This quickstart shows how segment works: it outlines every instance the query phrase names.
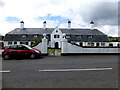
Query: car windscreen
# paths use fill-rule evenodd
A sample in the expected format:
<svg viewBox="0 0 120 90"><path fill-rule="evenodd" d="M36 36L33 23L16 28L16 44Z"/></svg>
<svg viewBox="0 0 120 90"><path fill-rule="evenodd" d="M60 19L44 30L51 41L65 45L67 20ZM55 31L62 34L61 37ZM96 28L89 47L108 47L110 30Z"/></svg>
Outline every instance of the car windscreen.
<svg viewBox="0 0 120 90"><path fill-rule="evenodd" d="M27 45L23 45L29 49L33 49L33 48Z"/></svg>

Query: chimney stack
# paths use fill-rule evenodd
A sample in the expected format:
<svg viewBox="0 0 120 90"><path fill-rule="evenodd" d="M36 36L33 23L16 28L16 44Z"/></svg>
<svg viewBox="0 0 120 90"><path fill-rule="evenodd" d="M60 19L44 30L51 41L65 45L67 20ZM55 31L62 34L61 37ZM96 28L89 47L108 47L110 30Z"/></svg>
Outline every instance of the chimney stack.
<svg viewBox="0 0 120 90"><path fill-rule="evenodd" d="M25 29L24 28L24 22L22 20L20 23L21 30Z"/></svg>
<svg viewBox="0 0 120 90"><path fill-rule="evenodd" d="M71 27L71 21L68 21L68 28L70 31Z"/></svg>
<svg viewBox="0 0 120 90"><path fill-rule="evenodd" d="M90 29L93 30L94 30L94 22L92 20L90 23Z"/></svg>
<svg viewBox="0 0 120 90"><path fill-rule="evenodd" d="M43 29L46 29L46 21L44 21L43 24Z"/></svg>

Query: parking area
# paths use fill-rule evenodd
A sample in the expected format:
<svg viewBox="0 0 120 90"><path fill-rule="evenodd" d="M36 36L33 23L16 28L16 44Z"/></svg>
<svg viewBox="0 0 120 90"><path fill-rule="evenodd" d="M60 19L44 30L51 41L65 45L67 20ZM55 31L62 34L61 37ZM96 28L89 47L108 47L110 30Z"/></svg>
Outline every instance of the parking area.
<svg viewBox="0 0 120 90"><path fill-rule="evenodd" d="M3 81L3 88L118 88L118 55L80 55L78 56L55 56L57 57L50 56L46 56L42 58L38 59L33 59L11 60L2 60L2 58L0 57L2 61L2 69L3 71L8 70L7 72L3 72L2 83Z"/></svg>

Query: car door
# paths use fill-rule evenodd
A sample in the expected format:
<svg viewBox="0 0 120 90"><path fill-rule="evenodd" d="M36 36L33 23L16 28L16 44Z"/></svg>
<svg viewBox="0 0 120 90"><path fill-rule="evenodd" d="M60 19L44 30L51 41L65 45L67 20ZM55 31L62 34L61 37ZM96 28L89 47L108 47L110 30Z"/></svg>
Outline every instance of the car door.
<svg viewBox="0 0 120 90"><path fill-rule="evenodd" d="M15 57L18 55L17 46L18 45L13 45L8 47L9 53L10 56Z"/></svg>
<svg viewBox="0 0 120 90"><path fill-rule="evenodd" d="M28 56L29 52L29 49L26 47L22 45L18 45L18 50L19 56L24 57L24 56Z"/></svg>

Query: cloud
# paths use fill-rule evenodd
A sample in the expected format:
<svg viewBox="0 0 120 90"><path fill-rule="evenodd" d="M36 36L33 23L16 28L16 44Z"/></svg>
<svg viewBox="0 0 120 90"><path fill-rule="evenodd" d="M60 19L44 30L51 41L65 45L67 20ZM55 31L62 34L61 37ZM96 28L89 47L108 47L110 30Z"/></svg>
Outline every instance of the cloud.
<svg viewBox="0 0 120 90"><path fill-rule="evenodd" d="M67 20L70 19L71 21L71 27L78 28L82 27L86 28L85 27L89 28L89 23L91 20L95 21L95 28L98 28L103 32L110 34L109 31L115 33L116 36L118 32L114 32L115 27L117 27L117 5L118 3L115 1L118 1L119 0L58 0L33 0L4 0L4 7L0 8L0 12L2 12L0 15L0 24L1 28L0 29L0 33L5 34L10 31L16 28L18 28L20 27L19 23L20 25L19 21L22 20L25 22L25 27L32 28L38 28L43 27L43 21L46 20L47 22L47 27L53 27L58 26L62 28L67 27ZM4 31L4 32L2 31L3 29ZM1 0L0 3L1 5ZM3 1L2 2L3 4Z"/></svg>
<svg viewBox="0 0 120 90"><path fill-rule="evenodd" d="M58 16L51 16L51 14L46 15L48 16L41 17L37 17L37 20L41 20L44 21L42 20L47 21L49 20L50 21L55 21L58 27L60 24L67 23L69 19L64 17Z"/></svg>
<svg viewBox="0 0 120 90"><path fill-rule="evenodd" d="M118 18L118 2L97 2L93 3L91 6L91 4L86 7L86 10L88 11L83 11L81 12L81 16L82 16L84 21L91 21L91 20L95 21L97 25L109 25L113 26L116 25L114 26L118 25L118 20L117 22ZM89 11L87 10L90 9Z"/></svg>
<svg viewBox="0 0 120 90"><path fill-rule="evenodd" d="M2 7L6 4L4 2L0 0L0 7Z"/></svg>

